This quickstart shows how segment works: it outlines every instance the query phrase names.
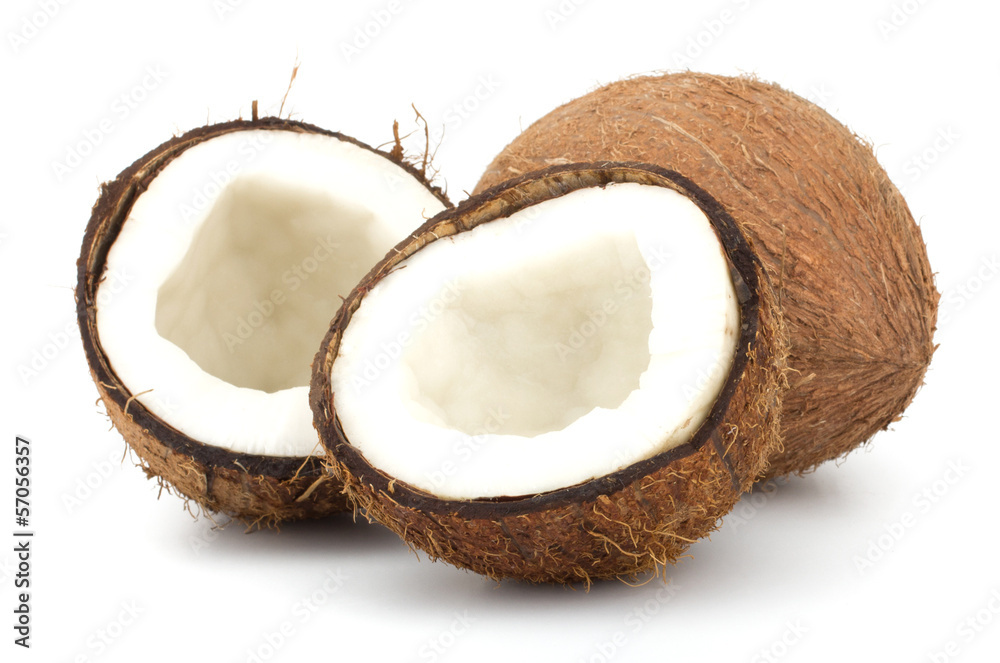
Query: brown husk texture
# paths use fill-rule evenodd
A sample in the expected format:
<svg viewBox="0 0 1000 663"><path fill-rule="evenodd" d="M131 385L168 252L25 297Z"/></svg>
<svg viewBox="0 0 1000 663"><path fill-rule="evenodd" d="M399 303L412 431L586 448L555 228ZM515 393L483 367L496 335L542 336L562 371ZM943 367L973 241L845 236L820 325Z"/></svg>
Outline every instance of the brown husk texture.
<svg viewBox="0 0 1000 663"><path fill-rule="evenodd" d="M778 447L779 403L784 384L785 337L776 302L762 269L731 219L713 200L677 174L645 165L604 163L552 168L490 190L434 217L378 264L344 303L314 362L310 399L317 429L328 451L329 468L364 512L431 556L494 578L517 578L535 582L585 582L604 577L629 577L673 563L693 541L709 533L766 466L768 456ZM637 182L674 188L693 199L707 212L742 280L741 311L744 330L730 376L708 420L687 443L609 475L549 493L489 500L455 500L439 498L387 475L368 463L345 436L336 414L336 394L331 393L330 374L338 352L340 337L368 290L402 261L429 243L509 215L528 206L584 187L603 186L610 182Z"/></svg>
<svg viewBox="0 0 1000 663"><path fill-rule="evenodd" d="M648 162L681 172L723 204L747 236L773 282L790 338L790 391L784 397L782 419L783 449L772 457L769 475L803 472L852 450L899 418L921 384L932 355L938 298L921 233L905 202L876 159L870 146L817 106L773 84L746 77L735 78L687 72L634 78L613 83L561 106L531 125L494 159L475 188L478 192L520 174L556 164L610 159Z"/></svg>
<svg viewBox="0 0 1000 663"><path fill-rule="evenodd" d="M270 117L247 121L240 120L201 127L171 139L136 161L111 182L103 184L86 231L78 265L77 314L87 360L96 385L111 420L138 457L147 476L157 478L161 484L211 511L221 512L258 526L273 526L284 520L318 517L351 509L341 484L331 478L318 457L275 457L238 453L191 439L150 413L118 378L101 348L96 322L96 293L104 274L106 257L129 214L135 200L169 162L184 151L216 136L244 130L273 130L314 133L332 136L369 150L373 149L351 138L296 121ZM442 192L425 181L413 167L386 153L372 150L398 164L406 172L425 184L440 200L450 205Z"/></svg>

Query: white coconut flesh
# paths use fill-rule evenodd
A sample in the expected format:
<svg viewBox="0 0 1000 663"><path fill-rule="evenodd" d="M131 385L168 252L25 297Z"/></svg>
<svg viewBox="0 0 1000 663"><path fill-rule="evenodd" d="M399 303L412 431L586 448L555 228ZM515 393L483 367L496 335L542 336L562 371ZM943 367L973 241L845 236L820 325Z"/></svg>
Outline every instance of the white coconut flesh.
<svg viewBox="0 0 1000 663"><path fill-rule="evenodd" d="M707 417L730 371L741 324L731 273L720 242L705 214L685 196L665 187L624 183L578 190L430 244L405 260L366 295L345 329L331 372L334 405L346 436L373 466L393 477L445 499L468 499L539 494L605 475L686 442Z"/></svg>
<svg viewBox="0 0 1000 663"><path fill-rule="evenodd" d="M192 147L169 163L138 198L107 256L107 272L97 294L97 326L100 343L118 377L151 413L194 440L239 452L277 456L304 456L320 452L307 398L311 362L342 299L386 252L444 206L427 188L393 162L356 145L328 136L279 130L254 130L229 133Z"/></svg>

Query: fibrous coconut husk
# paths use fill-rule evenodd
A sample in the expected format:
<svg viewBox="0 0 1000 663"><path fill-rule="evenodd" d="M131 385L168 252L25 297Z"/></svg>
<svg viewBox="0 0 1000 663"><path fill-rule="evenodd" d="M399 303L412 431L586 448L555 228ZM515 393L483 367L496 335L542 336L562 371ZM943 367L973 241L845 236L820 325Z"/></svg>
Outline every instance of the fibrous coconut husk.
<svg viewBox="0 0 1000 663"><path fill-rule="evenodd" d="M762 267L731 217L707 194L681 175L656 167L635 164L603 163L556 167L500 185L434 217L387 255L349 296L335 318L313 364L310 401L332 473L369 517L385 524L408 543L433 557L498 579L509 577L538 582L573 582L613 576L632 576L674 562L692 542L712 531L767 465L767 458L778 446L780 394L784 387L785 339L777 304ZM672 188L693 200L709 217L729 258L739 299L742 330L731 371L707 420L686 443L610 474L544 494L473 500L443 499L397 479L369 463L345 435L337 415L337 395L331 391L331 371L337 359L341 336L367 293L404 260L425 246L583 187L600 187L612 182L634 182Z"/></svg>

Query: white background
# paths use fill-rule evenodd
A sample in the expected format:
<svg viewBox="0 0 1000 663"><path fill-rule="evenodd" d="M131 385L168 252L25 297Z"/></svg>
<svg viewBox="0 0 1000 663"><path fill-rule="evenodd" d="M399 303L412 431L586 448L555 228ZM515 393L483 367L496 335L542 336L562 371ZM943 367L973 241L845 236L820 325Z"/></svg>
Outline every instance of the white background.
<svg viewBox="0 0 1000 663"><path fill-rule="evenodd" d="M997 194L998 4L989 2L912 0L629 2L604 0L483 3L427 0L340 3L188 0L162 3L5 1L1 16L2 210L0 217L2 316L2 526L0 629L4 661L256 660L327 660L354 655L374 660L727 661L995 661L1000 648L1000 556L993 474L1000 458L996 428L999 219L989 200ZM97 404L74 322L75 260L98 185L177 132L250 113L251 99L275 114L296 58L303 63L285 114L377 144L388 141L393 118L412 131L414 103L436 129L447 128L435 161L454 201L462 199L494 155L526 125L564 101L628 74L686 67L723 74L753 72L816 101L869 140L918 217L943 296L934 365L905 418L845 460L747 497L709 540L700 541L666 577L636 589L611 581L585 591L489 581L413 554L387 530L342 518L247 535L236 524L219 532L185 512L181 500L164 494L123 456L124 444ZM21 650L13 642L13 440L18 433L32 440L34 557L32 571L33 649ZM87 142L80 163L61 173L70 151ZM377 32L364 43L355 31Z"/></svg>

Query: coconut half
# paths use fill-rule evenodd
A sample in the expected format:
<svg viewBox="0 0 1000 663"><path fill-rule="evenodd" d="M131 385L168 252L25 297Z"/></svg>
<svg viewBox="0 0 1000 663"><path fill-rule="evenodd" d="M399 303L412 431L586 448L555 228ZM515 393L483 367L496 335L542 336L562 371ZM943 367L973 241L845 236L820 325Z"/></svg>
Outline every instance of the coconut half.
<svg viewBox="0 0 1000 663"><path fill-rule="evenodd" d="M790 390L783 400L782 447L771 460L770 475L807 471L827 460L844 455L899 418L921 384L932 355L938 296L921 233L905 202L868 145L818 106L776 85L754 79L686 72L666 75L635 77L610 84L557 108L527 128L492 161L476 188L477 193L524 173L556 164L610 159L643 161L674 170L713 192L751 242L777 291L790 339Z"/></svg>
<svg viewBox="0 0 1000 663"><path fill-rule="evenodd" d="M675 173L639 164L604 163L551 169L501 186L437 216L388 254L345 301L314 362L310 403L333 472L367 513L434 557L492 576L563 582L637 573L674 560L690 542L710 531L765 466L767 454L775 448L784 339L761 268L730 216L706 193Z"/></svg>
<svg viewBox="0 0 1000 663"><path fill-rule="evenodd" d="M317 454L322 453L311 419L307 396L311 359L341 301L386 251L430 216L449 206L445 196L412 167L343 135L298 122L265 118L206 126L184 134L152 150L104 187L88 226L79 263L78 315L88 362L110 416L148 472L209 509L260 522L316 516L348 507L340 485L328 479Z"/></svg>

